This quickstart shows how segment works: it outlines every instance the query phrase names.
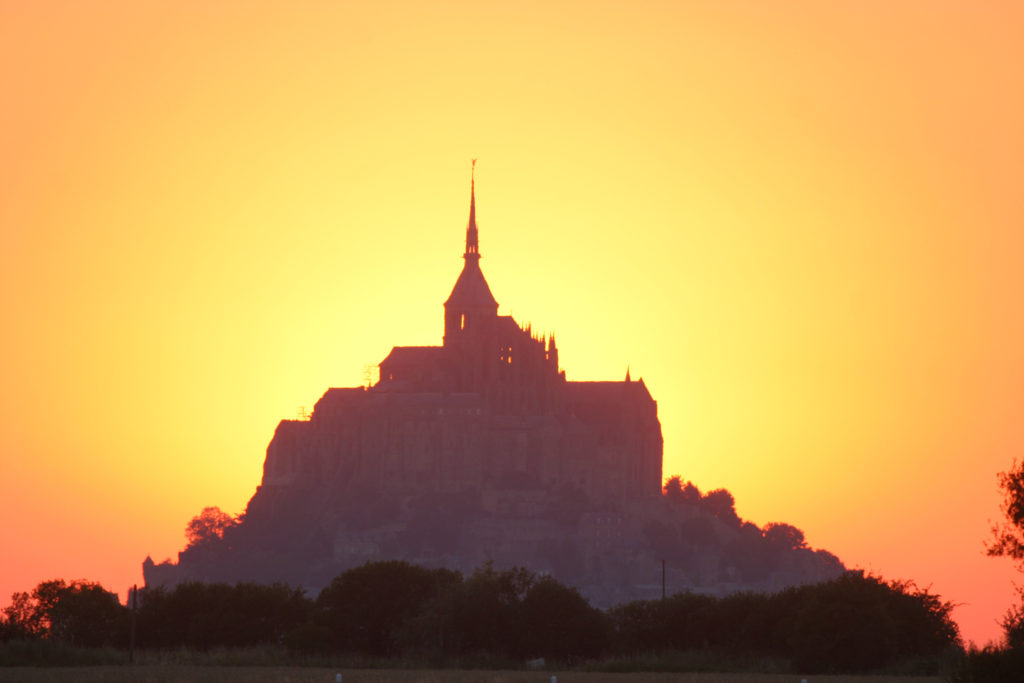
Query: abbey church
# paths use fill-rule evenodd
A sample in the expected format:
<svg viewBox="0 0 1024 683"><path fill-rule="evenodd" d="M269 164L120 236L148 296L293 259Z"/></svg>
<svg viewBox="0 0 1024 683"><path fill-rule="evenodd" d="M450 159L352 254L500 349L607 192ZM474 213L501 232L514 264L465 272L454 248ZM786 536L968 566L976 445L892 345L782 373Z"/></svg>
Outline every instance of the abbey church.
<svg viewBox="0 0 1024 683"><path fill-rule="evenodd" d="M507 481L528 482L548 489L575 486L605 499L628 500L659 496L661 489L662 439L656 404L642 381L569 382L561 369L554 335L545 340L520 327L511 316L502 316L481 269L474 189L472 185L463 267L444 306L444 333L442 346L395 347L380 364L379 382L370 388L330 389L318 402L309 421L282 421L269 448L264 471L263 487L292 486L329 477L385 489L399 495L407 491L475 492Z"/></svg>
<svg viewBox="0 0 1024 683"><path fill-rule="evenodd" d="M831 577L842 569L837 560L805 549L770 549L757 526L742 523L731 507L678 504L662 494L662 437L656 403L642 380L573 382L561 371L555 338L539 336L502 314L483 274L473 180L462 269L444 305L444 332L441 346L397 346L379 363L379 380L373 386L328 389L307 419L281 421L268 447L261 482L242 516L216 536L188 546L174 562L143 562L146 587L175 585L184 581L283 581L315 593L343 570L376 560L397 560L470 572L489 561L498 567L521 566L576 586L597 606L659 595L658 575L674 590L730 591L771 589Z"/></svg>

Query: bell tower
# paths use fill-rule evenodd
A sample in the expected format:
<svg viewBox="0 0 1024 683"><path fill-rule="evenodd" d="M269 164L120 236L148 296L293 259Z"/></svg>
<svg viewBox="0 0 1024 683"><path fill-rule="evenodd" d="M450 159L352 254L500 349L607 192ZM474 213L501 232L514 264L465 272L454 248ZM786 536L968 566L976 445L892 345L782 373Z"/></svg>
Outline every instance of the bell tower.
<svg viewBox="0 0 1024 683"><path fill-rule="evenodd" d="M475 215L475 158L471 178L471 198L469 220L466 232L466 241L463 268L449 297L444 304L445 312L444 345L448 346L461 339L477 338L491 331L497 318L498 304L494 298L479 266L480 255L479 251L478 232Z"/></svg>

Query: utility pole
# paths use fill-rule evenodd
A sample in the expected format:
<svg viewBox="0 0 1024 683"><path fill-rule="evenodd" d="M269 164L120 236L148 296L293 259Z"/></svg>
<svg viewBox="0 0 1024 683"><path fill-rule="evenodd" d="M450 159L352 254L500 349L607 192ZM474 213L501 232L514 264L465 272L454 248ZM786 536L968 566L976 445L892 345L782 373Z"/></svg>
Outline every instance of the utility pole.
<svg viewBox="0 0 1024 683"><path fill-rule="evenodd" d="M664 558L661 562L662 568L662 600L666 599L666 562Z"/></svg>
<svg viewBox="0 0 1024 683"><path fill-rule="evenodd" d="M133 586L132 593L131 621L130 628L130 640L129 663L134 663L136 639L136 624L138 588L137 584Z"/></svg>

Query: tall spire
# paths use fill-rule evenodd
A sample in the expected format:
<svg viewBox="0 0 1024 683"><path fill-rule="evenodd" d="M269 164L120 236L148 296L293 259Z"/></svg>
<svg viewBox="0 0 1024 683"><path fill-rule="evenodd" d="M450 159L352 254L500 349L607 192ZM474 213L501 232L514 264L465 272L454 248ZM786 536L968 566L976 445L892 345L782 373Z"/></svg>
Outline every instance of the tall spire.
<svg viewBox="0 0 1024 683"><path fill-rule="evenodd" d="M464 257L467 261L472 260L479 260L478 232L475 217L475 167L476 159L473 159L471 170L471 200L469 220L467 228L466 241L466 249Z"/></svg>
<svg viewBox="0 0 1024 683"><path fill-rule="evenodd" d="M468 330L484 331L490 329L497 316L498 305L493 296L479 266L478 234L475 216L475 158L471 180L471 193L470 214L466 234L466 245L464 266L445 304L445 346Z"/></svg>

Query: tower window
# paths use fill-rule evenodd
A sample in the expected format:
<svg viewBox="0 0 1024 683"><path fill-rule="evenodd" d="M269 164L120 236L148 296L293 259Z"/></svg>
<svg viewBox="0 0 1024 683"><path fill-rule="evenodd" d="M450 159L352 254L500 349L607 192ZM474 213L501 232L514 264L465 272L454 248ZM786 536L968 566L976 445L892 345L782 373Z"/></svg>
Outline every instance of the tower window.
<svg viewBox="0 0 1024 683"><path fill-rule="evenodd" d="M460 330L464 330L465 328L466 318L465 314L461 314L460 317Z"/></svg>

